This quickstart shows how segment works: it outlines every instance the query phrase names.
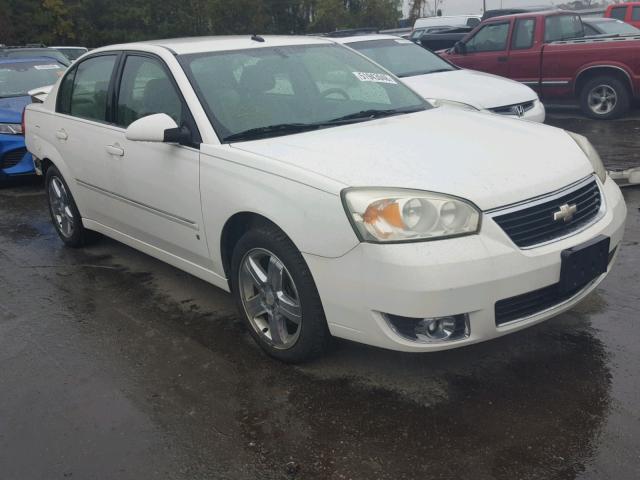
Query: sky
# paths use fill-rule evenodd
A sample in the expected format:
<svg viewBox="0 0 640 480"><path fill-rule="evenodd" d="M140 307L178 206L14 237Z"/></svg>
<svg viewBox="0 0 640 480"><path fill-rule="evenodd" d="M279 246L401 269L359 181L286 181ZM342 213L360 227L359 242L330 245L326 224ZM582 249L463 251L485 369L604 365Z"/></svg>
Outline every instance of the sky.
<svg viewBox="0 0 640 480"><path fill-rule="evenodd" d="M473 14L482 14L482 0L438 0L439 6L442 10L444 15ZM487 9L506 8L515 8L529 6L537 6L550 5L564 3L569 0L486 0L487 5ZM406 9L411 2L409 0L404 0ZM426 0L432 6L435 0Z"/></svg>

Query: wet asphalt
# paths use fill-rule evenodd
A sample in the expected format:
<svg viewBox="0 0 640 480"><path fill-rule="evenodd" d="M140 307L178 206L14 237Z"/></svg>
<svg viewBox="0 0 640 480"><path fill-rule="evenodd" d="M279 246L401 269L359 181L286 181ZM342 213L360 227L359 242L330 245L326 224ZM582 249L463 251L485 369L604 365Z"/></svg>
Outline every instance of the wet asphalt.
<svg viewBox="0 0 640 480"><path fill-rule="evenodd" d="M143 254L106 238L80 251L63 248L50 224L40 183L25 181L0 189L0 480L106 479L440 479L640 479L640 287L640 188L624 189L629 211L627 230L616 268L594 293L573 310L543 324L500 339L454 351L417 355L391 352L337 340L326 358L295 368L266 358L254 345L226 293ZM548 122L588 135L610 167L640 165L640 115L605 123L587 120L564 108L551 114Z"/></svg>

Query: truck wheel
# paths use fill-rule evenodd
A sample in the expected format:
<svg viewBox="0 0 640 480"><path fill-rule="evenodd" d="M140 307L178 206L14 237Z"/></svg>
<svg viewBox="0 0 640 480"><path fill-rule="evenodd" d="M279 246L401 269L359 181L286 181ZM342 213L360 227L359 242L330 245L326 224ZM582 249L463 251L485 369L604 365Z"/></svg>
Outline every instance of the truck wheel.
<svg viewBox="0 0 640 480"><path fill-rule="evenodd" d="M631 98L627 87L623 82L613 77L604 76L594 78L586 82L580 93L580 106L584 113L591 118L607 120L618 118L625 114L630 109Z"/></svg>
<svg viewBox="0 0 640 480"><path fill-rule="evenodd" d="M311 274L300 252L286 235L274 225L265 224L248 231L238 242L233 253L231 265L231 287L238 308L245 320L253 338L268 355L285 362L296 363L309 360L322 354L327 346L330 337L320 298Z"/></svg>
<svg viewBox="0 0 640 480"><path fill-rule="evenodd" d="M59 171L55 166L50 166L46 173L45 182L48 204L52 222L59 236L66 246L77 248L83 246L95 238L97 234L84 228L80 214L68 186Z"/></svg>

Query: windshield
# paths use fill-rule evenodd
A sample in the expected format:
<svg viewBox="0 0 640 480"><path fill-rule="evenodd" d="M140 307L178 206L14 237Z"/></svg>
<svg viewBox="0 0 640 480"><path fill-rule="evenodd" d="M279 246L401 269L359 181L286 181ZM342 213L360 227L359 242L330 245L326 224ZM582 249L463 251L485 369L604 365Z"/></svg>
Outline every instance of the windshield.
<svg viewBox="0 0 640 480"><path fill-rule="evenodd" d="M307 130L430 108L420 97L370 61L344 47L333 44L276 47L182 55L179 59L191 81L216 131L223 141L244 140L289 134Z"/></svg>
<svg viewBox="0 0 640 480"><path fill-rule="evenodd" d="M628 34L634 35L640 34L640 29L621 21L617 20L615 21L606 21L596 22L590 23L597 28L604 34L619 34L623 35Z"/></svg>
<svg viewBox="0 0 640 480"><path fill-rule="evenodd" d="M456 68L439 57L435 54L407 40L401 39L386 39L382 40L377 40L353 42L347 45L357 50L389 70L399 77L407 77L445 71L452 71Z"/></svg>
<svg viewBox="0 0 640 480"><path fill-rule="evenodd" d="M27 91L37 88L54 84L64 72L64 67L52 60L50 61L43 60L39 61L26 61L7 63L4 62L0 63L0 98L11 97L24 96L28 95Z"/></svg>

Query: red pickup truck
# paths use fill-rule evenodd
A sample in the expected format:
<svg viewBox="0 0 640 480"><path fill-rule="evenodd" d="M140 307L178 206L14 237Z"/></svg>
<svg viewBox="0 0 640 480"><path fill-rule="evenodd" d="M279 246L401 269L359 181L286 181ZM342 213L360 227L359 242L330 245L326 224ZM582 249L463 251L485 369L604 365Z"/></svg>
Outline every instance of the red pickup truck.
<svg viewBox="0 0 640 480"><path fill-rule="evenodd" d="M535 12L492 18L483 22L450 50L440 53L444 58L461 67L478 70L499 75L523 82L536 90L543 99L577 99L584 113L593 118L608 119L620 117L629 109L634 98L640 96L640 35L584 38L584 30L580 17L574 13L558 10L543 12Z"/></svg>

